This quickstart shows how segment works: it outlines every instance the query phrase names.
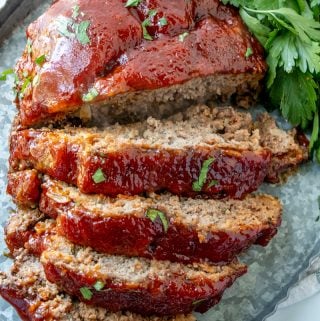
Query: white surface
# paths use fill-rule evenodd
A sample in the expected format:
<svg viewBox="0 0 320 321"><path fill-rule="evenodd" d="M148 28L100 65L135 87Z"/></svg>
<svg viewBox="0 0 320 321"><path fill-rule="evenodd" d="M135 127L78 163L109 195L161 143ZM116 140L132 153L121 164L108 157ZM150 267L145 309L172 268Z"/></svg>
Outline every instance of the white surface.
<svg viewBox="0 0 320 321"><path fill-rule="evenodd" d="M286 308L279 309L276 314L266 320L267 321L320 321L320 293L319 293L307 299L296 304L290 306Z"/></svg>

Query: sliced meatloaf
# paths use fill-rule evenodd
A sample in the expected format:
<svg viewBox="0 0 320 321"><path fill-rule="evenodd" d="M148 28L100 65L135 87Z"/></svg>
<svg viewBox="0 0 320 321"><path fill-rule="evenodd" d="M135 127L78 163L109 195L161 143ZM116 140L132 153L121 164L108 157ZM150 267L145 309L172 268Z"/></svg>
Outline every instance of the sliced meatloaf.
<svg viewBox="0 0 320 321"><path fill-rule="evenodd" d="M33 126L55 119L63 118L68 114L74 114L80 107L93 106L93 111L98 115L95 119L100 119L102 114L124 120L149 116L157 116L169 114L188 105L192 102L202 102L218 97L230 97L234 95L255 95L259 88L259 83L266 71L262 48L245 27L236 9L224 5L217 0L207 1L164 0L142 1L136 6L126 7L126 1L112 0L97 0L93 1L79 0L75 3L67 0L54 1L52 6L27 29L28 44L16 68L18 79L18 103L22 126ZM84 115L82 110L80 117Z"/></svg>
<svg viewBox="0 0 320 321"><path fill-rule="evenodd" d="M196 106L172 119L160 121L150 118L145 122L128 126L120 125L112 126L103 131L74 128L59 130L43 129L39 130L29 129L11 133L10 162L12 171L20 170L32 167L59 180L77 185L82 193L99 193L114 197L120 194L134 195L143 193L166 190L178 195L191 196L202 195L212 198L220 198L224 197L241 198L259 187L268 172L271 152L259 145L259 130L252 130L253 125L248 114L237 112L230 108L213 109L203 106Z"/></svg>
<svg viewBox="0 0 320 321"><path fill-rule="evenodd" d="M22 206L32 207L36 207L39 201L40 197L40 189L41 181L38 171L32 169L29 170L11 173L8 174L8 178L7 193L12 196L14 202Z"/></svg>
<svg viewBox="0 0 320 321"><path fill-rule="evenodd" d="M194 309L201 312L205 312L220 300L224 290L228 287L240 276L246 272L246 266L235 261L228 265L218 266L196 263L185 265L170 262L101 254L88 247L82 247L73 244L57 234L54 220L46 220L35 225L33 232L24 246L35 255L40 255L40 260L44 267L47 279L51 282L57 284L59 288L76 297L81 301L87 304L99 306L115 312L122 310L126 310L144 315L154 315L165 316L190 313ZM35 213L31 211L25 210L25 216L30 212L30 217L34 217ZM12 229L14 223L10 223Z"/></svg>
<svg viewBox="0 0 320 321"><path fill-rule="evenodd" d="M182 262L189 262L207 259L216 263L230 262L239 253L254 243L266 245L276 233L281 221L281 203L273 197L266 195L249 195L243 200L208 200L179 198L168 194L156 195L154 194L147 198L135 196L120 196L115 199L111 199L103 196L81 194L78 190L63 183L47 179L43 185L40 206L40 210L58 221L58 231L73 243L91 247L104 253L143 257Z"/></svg>
<svg viewBox="0 0 320 321"><path fill-rule="evenodd" d="M0 272L0 295L11 304L14 306L23 321L196 321L192 315L181 315L173 317L159 317L153 316L149 317L145 317L127 312L119 312L115 313L109 312L105 309L87 305L75 300L68 295L59 290L56 285L47 281L43 268L38 258L31 255L26 251L22 250L17 253L11 272L7 274Z"/></svg>

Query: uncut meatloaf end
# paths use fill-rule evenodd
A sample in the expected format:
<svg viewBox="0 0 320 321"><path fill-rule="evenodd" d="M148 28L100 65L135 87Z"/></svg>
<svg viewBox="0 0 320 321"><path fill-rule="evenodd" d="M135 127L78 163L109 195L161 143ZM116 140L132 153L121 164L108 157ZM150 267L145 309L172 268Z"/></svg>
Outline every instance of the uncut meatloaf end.
<svg viewBox="0 0 320 321"><path fill-rule="evenodd" d="M107 255L96 252L90 248L74 245L61 236L57 234L55 222L51 220L46 220L36 224L33 232L25 246L32 254L39 256L48 280L58 285L59 288L76 297L81 301L88 304L102 307L114 312L121 310L126 310L143 315L173 316L179 314L187 314L194 310L201 312L205 312L220 301L224 290L231 285L240 276L246 272L246 266L235 261L227 265L219 266L196 263L185 265L178 263L120 256ZM83 295L82 288L88 288L92 294L89 298ZM103 283L102 289L95 289L96 282Z"/></svg>
<svg viewBox="0 0 320 321"><path fill-rule="evenodd" d="M37 258L30 254L25 250L21 250L15 254L16 256L10 273L4 273L0 272L0 295L15 308L23 321L196 321L192 315L182 315L171 317L159 317L153 316L149 317L145 317L128 312L119 312L113 313L101 308L87 305L76 300L58 289L56 285L47 281L42 265Z"/></svg>
<svg viewBox="0 0 320 321"><path fill-rule="evenodd" d="M156 192L166 190L174 194L193 197L199 195L211 198L242 198L259 187L263 181L269 168L271 153L260 145L259 131L252 129L253 125L249 114L238 112L230 108L210 108L206 106L195 106L171 119L160 121L150 117L147 121L126 126L122 125L111 126L102 131L94 129L66 128L62 130L40 129L30 129L13 132L11 136L10 155L11 172L28 168L33 168L56 179L78 186L81 192L102 194L114 197L120 194L135 195L147 192ZM202 186L195 189L202 167L210 160L206 179ZM100 173L98 180L93 177Z"/></svg>
<svg viewBox="0 0 320 321"><path fill-rule="evenodd" d="M75 188L48 178L42 186L41 202L39 208L44 213L58 220L58 231L73 243L91 247L100 252L119 255L136 256L187 263L204 260L220 264L230 262L241 252L253 244L266 245L276 233L281 221L282 208L278 199L268 195L249 195L242 200L209 200L180 198L169 194L153 195L149 197L129 196L119 196L113 199L99 195L84 195Z"/></svg>
<svg viewBox="0 0 320 321"><path fill-rule="evenodd" d="M98 121L105 118L126 122L152 116L159 117L174 113L196 102L204 102L209 100L239 97L238 102L244 102L243 96L255 96L259 92L260 82L267 71L262 47L245 26L237 10L216 0L209 1L203 0L199 1L171 0L144 1L127 9L124 1L112 0L98 0L93 3L85 0L78 0L79 13L73 17L74 4L67 0L55 1L45 13L29 26L27 30L28 44L16 68L18 79L17 89L20 94L18 100L22 126L32 127L77 114L81 118L93 118ZM61 19L70 20L70 28L82 22L88 23L87 33L88 41L84 44L71 35L61 31ZM145 20L150 22L146 28L152 39L144 40L142 24ZM164 27L160 22L161 17L166 17L167 23ZM36 63L36 57L44 57L42 63ZM147 16L154 8L157 12L151 17ZM246 53L249 47L252 53L249 57ZM29 81L26 86L26 76Z"/></svg>

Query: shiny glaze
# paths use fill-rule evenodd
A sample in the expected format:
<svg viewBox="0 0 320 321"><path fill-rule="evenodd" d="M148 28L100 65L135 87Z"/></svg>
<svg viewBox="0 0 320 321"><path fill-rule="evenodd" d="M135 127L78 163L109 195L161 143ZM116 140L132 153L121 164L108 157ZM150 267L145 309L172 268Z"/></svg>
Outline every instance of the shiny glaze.
<svg viewBox="0 0 320 321"><path fill-rule="evenodd" d="M266 177L271 156L268 150L255 151L228 149L198 147L178 150L172 149L157 149L138 147L128 147L116 152L111 152L106 155L98 151L81 153L80 146L63 141L55 144L50 143L50 135L47 143L37 143L37 139L42 139L47 133L26 130L19 132L12 136L11 145L10 163L12 170L33 167L43 173L47 174L56 179L77 185L82 193L102 194L114 197L119 194L134 195L141 194L145 192L154 192L166 190L174 194L193 197L200 196L212 198L222 198L227 197L241 199L258 188ZM208 171L207 182L200 193L192 190L192 183L198 179L204 161L212 157L216 158ZM106 181L96 184L92 177L99 168L103 171ZM217 180L217 184L209 189L208 184L213 180Z"/></svg>
<svg viewBox="0 0 320 321"><path fill-rule="evenodd" d="M92 288L97 281L96 279L87 275L79 274L73 272L65 269L61 269L53 264L47 262L44 267L47 279L51 282L56 284L69 294L78 297L79 300L92 305L103 307L112 312L116 312L120 310L126 310L147 316L151 315L166 316L171 316L179 314L186 314L194 310L198 312L205 312L220 301L223 291L232 284L235 279L247 271L241 271L237 276L221 278L218 282L213 282L208 279L203 278L190 281L189 283L185 281L184 276L178 276L173 280L164 281L156 278L151 281L149 287L145 288L134 285L123 284L119 282L113 282L110 280L104 280L105 285L105 289L101 291L92 290L93 296L91 300L85 300L79 290L80 288L85 287ZM203 300L197 306L193 304L199 300Z"/></svg>
<svg viewBox="0 0 320 321"><path fill-rule="evenodd" d="M27 34L32 43L32 55L26 50L17 65L17 71L22 85L25 71L32 78L36 75L40 76L38 84L33 88L29 87L24 96L18 103L22 124L27 127L47 117L75 110L82 104L82 95L94 86L101 91L95 101L103 100L121 93L136 91L142 89L155 89L183 83L196 77L202 77L212 74L225 74L254 73L262 77L266 69L261 47L244 26L237 11L228 6L221 5L218 0L185 1L157 0L145 0L136 8L125 8L125 0L97 0L91 1L77 0L82 15L75 19L76 24L86 20L90 21L88 32L90 44L83 45L75 39L62 36L57 29L57 19L64 17L71 18L74 4L67 0L61 0L56 2L39 18L28 27ZM151 20L151 25L146 28L154 41L144 40L141 25L153 8L158 12ZM48 59L43 66L37 66L33 61L44 53ZM246 59L245 54L248 47L253 49L254 54ZM179 35L187 31L189 35L183 42L179 40ZM162 26L159 22L164 16L169 24Z"/></svg>
<svg viewBox="0 0 320 321"><path fill-rule="evenodd" d="M33 207L37 205L39 201L40 197L40 187L41 181L36 170L30 170L26 171L8 174L8 178L7 193L12 196L14 202L20 205L24 206Z"/></svg>
<svg viewBox="0 0 320 321"><path fill-rule="evenodd" d="M239 277L247 272L245 265L232 275L222 277L218 280L214 281L209 278L204 277L191 279L187 282L186 277L183 273L179 273L166 279L160 279L156 277L148 280L141 284L120 282L116 280L110 279L97 280L93 275L75 272L64 267L61 268L52 262L48 261L44 266L45 273L48 281L57 284L60 289L71 295L88 304L103 307L112 312L116 312L120 310L126 310L144 315L152 315L167 316L179 314L186 314L194 310L204 313L214 305L218 303L225 289L231 285ZM51 238L56 232L54 225L50 230L34 232L33 233L25 246L32 255L40 256L45 251L50 248ZM79 290L83 287L89 287L93 294L92 300L85 300ZM102 291L96 291L93 287L97 281L101 281L106 285ZM199 304L193 304L200 300ZM11 301L7 301L14 303L11 296ZM15 307L20 308L16 304Z"/></svg>
<svg viewBox="0 0 320 321"><path fill-rule="evenodd" d="M39 206L41 211L57 220L58 231L73 243L91 247L96 250L104 253L131 256L139 256L161 260L165 260L188 263L206 260L221 264L231 262L235 256L254 243L265 246L276 233L281 221L264 228L244 227L238 233L225 230L217 230L207 234L205 240L200 240L197 231L187 226L171 221L166 233L160 220L153 223L150 219L133 215L123 216L111 215L102 217L80 205L75 205L73 201L64 202L51 197L50 189L44 185Z"/></svg>

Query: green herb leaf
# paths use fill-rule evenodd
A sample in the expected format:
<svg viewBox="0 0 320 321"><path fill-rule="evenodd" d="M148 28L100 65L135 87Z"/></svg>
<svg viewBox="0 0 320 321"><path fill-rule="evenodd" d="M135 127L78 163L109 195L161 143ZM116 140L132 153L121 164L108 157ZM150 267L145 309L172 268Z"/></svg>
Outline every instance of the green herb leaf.
<svg viewBox="0 0 320 321"><path fill-rule="evenodd" d="M90 102L96 98L99 94L98 90L94 87L92 88L91 88L87 94L83 95L82 100L85 102Z"/></svg>
<svg viewBox="0 0 320 321"><path fill-rule="evenodd" d="M187 32L185 32L179 35L179 40L180 42L184 42L185 38L190 34Z"/></svg>
<svg viewBox="0 0 320 321"><path fill-rule="evenodd" d="M30 55L32 52L32 42L30 38L27 39L27 44L26 49L27 47L27 53Z"/></svg>
<svg viewBox="0 0 320 321"><path fill-rule="evenodd" d="M210 188L214 186L218 185L219 182L217 180L213 180L208 184L208 188Z"/></svg>
<svg viewBox="0 0 320 321"><path fill-rule="evenodd" d="M75 5L72 9L73 9L72 16L72 17L74 20L77 19L80 13L80 9L79 5Z"/></svg>
<svg viewBox="0 0 320 321"><path fill-rule="evenodd" d="M106 180L105 176L101 168L99 168L92 177L93 181L97 184L107 181Z"/></svg>
<svg viewBox="0 0 320 321"><path fill-rule="evenodd" d="M161 211L156 209L149 208L146 213L146 217L150 219L153 223L155 222L157 218L159 218L164 228L164 231L167 232L169 227L169 223L167 218L165 214Z"/></svg>
<svg viewBox="0 0 320 321"><path fill-rule="evenodd" d="M206 301L206 299L203 299L195 301L191 304L194 306L198 306L202 303Z"/></svg>
<svg viewBox="0 0 320 321"><path fill-rule="evenodd" d="M80 288L80 291L82 295L85 300L91 300L93 296L93 294L91 290L87 287L84 287Z"/></svg>
<svg viewBox="0 0 320 321"><path fill-rule="evenodd" d="M248 47L245 54L245 58L248 58L253 55L253 51L251 47Z"/></svg>
<svg viewBox="0 0 320 321"><path fill-rule="evenodd" d="M168 23L167 19L164 17L163 17L159 19L160 26L162 26L162 27L167 25Z"/></svg>
<svg viewBox="0 0 320 321"><path fill-rule="evenodd" d="M0 81L5 81L7 80L7 76L10 75L14 74L14 70L12 69L8 69L0 73Z"/></svg>
<svg viewBox="0 0 320 321"><path fill-rule="evenodd" d="M152 41L153 39L153 38L149 33L147 29L147 26L150 26L151 23L149 19L147 19L142 22L143 37L144 39Z"/></svg>
<svg viewBox="0 0 320 321"><path fill-rule="evenodd" d="M194 182L193 183L192 187L194 191L198 192L202 192L201 191L207 179L207 175L209 171L209 168L211 165L215 160L214 158L209 158L208 160L204 161L204 162L201 169L198 180Z"/></svg>
<svg viewBox="0 0 320 321"><path fill-rule="evenodd" d="M312 153L312 151L315 145L318 140L319 136L319 115L317 110L315 113L313 124L313 128L310 140L309 149Z"/></svg>
<svg viewBox="0 0 320 321"><path fill-rule="evenodd" d="M40 66L42 66L42 65L46 60L46 56L44 55L43 55L39 56L39 57L35 59L35 63Z"/></svg>
<svg viewBox="0 0 320 321"><path fill-rule="evenodd" d="M62 35L68 38L75 38L75 35L72 29L74 23L72 19L63 16L59 16L61 17L58 17L55 23L57 27L58 32Z"/></svg>
<svg viewBox="0 0 320 321"><path fill-rule="evenodd" d="M151 9L150 11L149 9L148 15L149 19L157 15L157 10L155 9Z"/></svg>
<svg viewBox="0 0 320 321"><path fill-rule="evenodd" d="M90 21L83 21L78 24L74 24L76 38L82 45L86 45L90 43L90 39L87 33L88 32L88 28L90 25Z"/></svg>
<svg viewBox="0 0 320 321"><path fill-rule="evenodd" d="M97 281L94 285L95 286L93 286L96 291L100 291L103 290L104 286L105 288L105 283L101 281Z"/></svg>
<svg viewBox="0 0 320 321"><path fill-rule="evenodd" d="M32 82L31 77L27 77L27 79L26 77L21 87L19 94L20 98L23 98L26 90Z"/></svg>
<svg viewBox="0 0 320 321"><path fill-rule="evenodd" d="M135 7L139 5L142 0L128 0L126 3L125 7Z"/></svg>

